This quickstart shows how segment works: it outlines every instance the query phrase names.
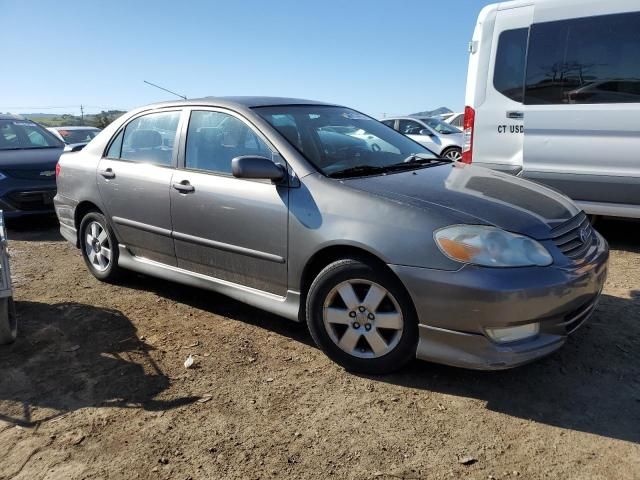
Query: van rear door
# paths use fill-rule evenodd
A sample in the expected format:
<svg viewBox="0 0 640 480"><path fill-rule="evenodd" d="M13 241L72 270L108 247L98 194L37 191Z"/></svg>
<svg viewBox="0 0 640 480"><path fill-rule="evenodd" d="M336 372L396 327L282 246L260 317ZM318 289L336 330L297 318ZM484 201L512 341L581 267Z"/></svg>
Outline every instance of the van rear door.
<svg viewBox="0 0 640 480"><path fill-rule="evenodd" d="M467 104L475 110L475 119L473 131L472 162L480 165L514 174L518 173L522 170L523 124L524 111L522 101L524 72L526 60L527 43L529 28L533 18L534 6L530 5L506 8L499 6L492 12L481 13L471 46L467 94Z"/></svg>

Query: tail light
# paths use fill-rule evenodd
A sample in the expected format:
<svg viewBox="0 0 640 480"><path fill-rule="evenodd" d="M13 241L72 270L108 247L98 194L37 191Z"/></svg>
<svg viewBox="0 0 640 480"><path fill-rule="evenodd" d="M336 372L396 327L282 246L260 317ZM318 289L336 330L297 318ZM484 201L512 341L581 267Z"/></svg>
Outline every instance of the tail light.
<svg viewBox="0 0 640 480"><path fill-rule="evenodd" d="M59 161L56 165L55 170L55 176L57 179L60 174L61 168Z"/></svg>
<svg viewBox="0 0 640 480"><path fill-rule="evenodd" d="M463 131L464 139L463 137L462 159L461 161L468 164L472 164L474 132L475 114L475 110L470 106L466 106L464 112Z"/></svg>

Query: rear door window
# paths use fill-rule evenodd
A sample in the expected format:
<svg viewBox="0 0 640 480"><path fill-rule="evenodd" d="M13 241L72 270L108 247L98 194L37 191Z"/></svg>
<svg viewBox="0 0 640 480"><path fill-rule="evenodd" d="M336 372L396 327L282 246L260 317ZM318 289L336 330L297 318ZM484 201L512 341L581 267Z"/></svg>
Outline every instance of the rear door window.
<svg viewBox="0 0 640 480"><path fill-rule="evenodd" d="M415 121L409 120L399 120L399 129L400 133L407 135L419 135L421 130L425 129L425 127L419 123Z"/></svg>
<svg viewBox="0 0 640 480"><path fill-rule="evenodd" d="M529 28L521 28L519 29L507 30L502 32L499 37L495 63L493 83L496 90L510 99L519 102L523 101L524 80L527 50L527 43L529 32Z"/></svg>
<svg viewBox="0 0 640 480"><path fill-rule="evenodd" d="M135 118L125 127L123 138L120 159L149 163L164 166L171 166L173 159L173 151L180 115L179 111L153 113ZM117 140L111 146L117 148ZM110 148L108 155L112 153Z"/></svg>
<svg viewBox="0 0 640 480"><path fill-rule="evenodd" d="M525 104L577 104L640 103L640 64L638 57L640 50L640 12L630 13L591 17L535 24L531 28L530 42L526 76Z"/></svg>

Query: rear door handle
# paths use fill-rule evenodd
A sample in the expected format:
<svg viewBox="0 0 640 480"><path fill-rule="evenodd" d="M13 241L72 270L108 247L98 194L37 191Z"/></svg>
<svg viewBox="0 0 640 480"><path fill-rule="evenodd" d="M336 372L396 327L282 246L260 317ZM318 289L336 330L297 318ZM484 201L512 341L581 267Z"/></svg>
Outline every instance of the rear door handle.
<svg viewBox="0 0 640 480"><path fill-rule="evenodd" d="M181 193L191 193L195 191L195 190L194 186L190 184L188 180L184 180L179 183L174 183L172 184L173 188L177 190Z"/></svg>
<svg viewBox="0 0 640 480"><path fill-rule="evenodd" d="M510 119L523 119L524 117L524 112L520 111L507 111L506 113L506 117Z"/></svg>
<svg viewBox="0 0 640 480"><path fill-rule="evenodd" d="M112 179L116 177L115 172L113 172L112 168L106 168L105 170L101 170L100 173L103 177L107 179Z"/></svg>

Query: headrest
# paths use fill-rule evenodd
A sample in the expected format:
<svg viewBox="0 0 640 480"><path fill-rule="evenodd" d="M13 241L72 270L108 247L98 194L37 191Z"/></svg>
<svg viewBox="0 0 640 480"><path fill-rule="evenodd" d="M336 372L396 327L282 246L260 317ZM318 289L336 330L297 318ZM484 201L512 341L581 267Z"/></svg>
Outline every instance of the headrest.
<svg viewBox="0 0 640 480"><path fill-rule="evenodd" d="M153 148L157 147L162 146L162 137L158 131L154 130L143 129L139 129L132 132L131 139L131 148L139 149L142 148Z"/></svg>

